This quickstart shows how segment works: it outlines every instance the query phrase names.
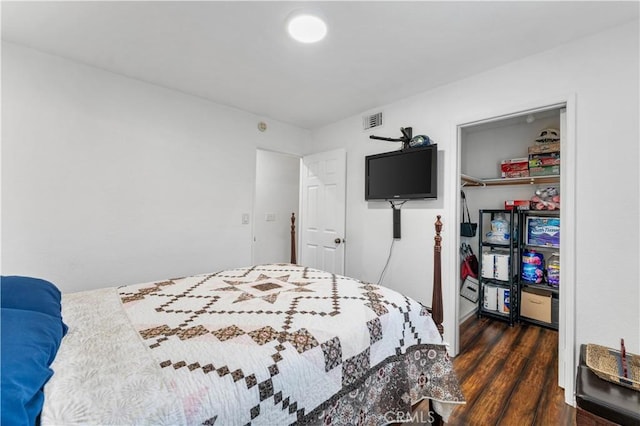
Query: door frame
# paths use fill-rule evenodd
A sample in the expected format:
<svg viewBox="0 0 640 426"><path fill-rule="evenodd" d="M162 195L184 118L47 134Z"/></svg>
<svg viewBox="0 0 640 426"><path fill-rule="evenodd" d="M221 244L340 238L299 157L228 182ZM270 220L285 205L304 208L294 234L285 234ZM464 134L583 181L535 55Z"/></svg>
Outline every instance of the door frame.
<svg viewBox="0 0 640 426"><path fill-rule="evenodd" d="M302 155L284 152L256 146L254 160L254 171L253 194L251 214L250 218L251 230L251 264L256 265L256 233L258 221L263 219L258 218L256 210L257 206L258 191L256 181L257 177L258 155L258 151L262 151L287 157L295 158L301 161ZM299 208L301 204L300 198L299 200L297 216L300 216L300 212ZM300 197L300 180L298 180L298 194Z"/></svg>
<svg viewBox="0 0 640 426"><path fill-rule="evenodd" d="M569 93L505 108L485 110L470 117L457 119L451 126L452 138L451 152L446 162L450 196L447 207L447 223L458 224L460 216L460 207L459 196L461 188L460 178L461 172L461 135L463 127L518 116L537 111L565 108L566 125L561 143L562 163L560 178L560 191L562 195L562 207L560 211L562 230L561 256L562 260L559 314L559 340L558 344L559 366L559 384L564 385L565 403L575 406L574 388L575 384L576 350L575 332L576 260L576 225L575 221L576 205L576 93ZM458 300L459 296L459 255L460 237L458 231L445 236L449 261L447 266L449 281L445 287L448 300L452 301L445 310L445 323L453 324L447 328L453 331L452 354L456 356L459 352Z"/></svg>

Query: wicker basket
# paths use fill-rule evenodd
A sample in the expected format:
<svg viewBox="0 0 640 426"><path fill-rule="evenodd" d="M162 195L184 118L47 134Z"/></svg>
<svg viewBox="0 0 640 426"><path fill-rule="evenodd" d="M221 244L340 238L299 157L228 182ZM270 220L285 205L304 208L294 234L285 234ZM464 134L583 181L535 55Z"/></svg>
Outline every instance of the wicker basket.
<svg viewBox="0 0 640 426"><path fill-rule="evenodd" d="M622 376L621 352L607 347L593 344L587 344L586 353L586 365L598 376L603 379L635 390L640 392L640 356L626 352L627 370L627 377Z"/></svg>

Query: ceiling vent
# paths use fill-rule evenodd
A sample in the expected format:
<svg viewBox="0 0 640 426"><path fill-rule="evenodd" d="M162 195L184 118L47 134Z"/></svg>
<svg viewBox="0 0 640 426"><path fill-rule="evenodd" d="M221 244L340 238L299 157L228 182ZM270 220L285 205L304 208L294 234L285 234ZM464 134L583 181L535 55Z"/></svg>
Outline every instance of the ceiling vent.
<svg viewBox="0 0 640 426"><path fill-rule="evenodd" d="M363 130L368 130L374 128L381 127L383 124L383 115L381 111L377 113L366 116L363 117Z"/></svg>

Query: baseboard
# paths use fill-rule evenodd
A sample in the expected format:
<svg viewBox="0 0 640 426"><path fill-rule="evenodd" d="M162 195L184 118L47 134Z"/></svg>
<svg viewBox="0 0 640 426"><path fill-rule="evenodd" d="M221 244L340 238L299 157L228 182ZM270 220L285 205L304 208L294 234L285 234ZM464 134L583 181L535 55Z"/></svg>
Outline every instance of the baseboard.
<svg viewBox="0 0 640 426"><path fill-rule="evenodd" d="M459 319L458 324L460 325L466 321L468 319L477 314L477 309L475 309L466 314L460 318Z"/></svg>

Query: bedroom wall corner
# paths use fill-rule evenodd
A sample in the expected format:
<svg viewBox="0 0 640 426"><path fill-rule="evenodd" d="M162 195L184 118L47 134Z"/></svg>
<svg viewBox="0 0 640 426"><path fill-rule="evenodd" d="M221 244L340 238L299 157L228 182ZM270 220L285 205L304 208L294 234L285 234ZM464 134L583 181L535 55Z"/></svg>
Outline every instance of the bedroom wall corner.
<svg viewBox="0 0 640 426"><path fill-rule="evenodd" d="M251 225L242 224L242 215L252 212L255 178L255 153L257 147L301 155L308 147L309 131L182 93L115 74L11 43L2 42L2 273L37 276L55 282L65 293L215 271L225 268L245 266L251 263ZM260 132L257 128L258 121L268 121L268 132Z"/></svg>

